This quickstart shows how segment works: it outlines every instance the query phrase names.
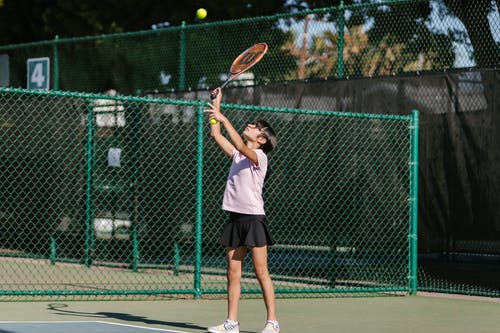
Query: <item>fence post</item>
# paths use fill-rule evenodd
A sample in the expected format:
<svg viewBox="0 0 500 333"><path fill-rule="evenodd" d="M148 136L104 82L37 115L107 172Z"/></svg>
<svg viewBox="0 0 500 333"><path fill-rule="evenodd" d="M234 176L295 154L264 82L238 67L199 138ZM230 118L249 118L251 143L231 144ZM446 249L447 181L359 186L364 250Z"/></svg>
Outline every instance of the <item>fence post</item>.
<svg viewBox="0 0 500 333"><path fill-rule="evenodd" d="M59 37L57 34L54 38L53 56L54 60L53 59L52 70L53 70L52 77L54 78L54 82L51 87L55 90L59 90L59 50L57 44L59 41Z"/></svg>
<svg viewBox="0 0 500 333"><path fill-rule="evenodd" d="M175 242L174 246L173 255L173 272L174 276L178 276L179 274L180 256L180 247L178 242Z"/></svg>
<svg viewBox="0 0 500 333"><path fill-rule="evenodd" d="M185 34L186 21L182 21L180 33L180 45L179 50L180 48L179 61L179 79L178 88L180 91L184 91L185 87L185 61L186 63L185 55L186 51Z"/></svg>
<svg viewBox="0 0 500 333"><path fill-rule="evenodd" d="M52 234L50 237L50 261L51 265L55 265L57 258L56 241L54 236Z"/></svg>
<svg viewBox="0 0 500 333"><path fill-rule="evenodd" d="M93 244L93 223L92 184L92 179L94 159L94 146L93 101L90 101L88 106L87 129L86 158L86 170L85 193L85 237L84 260L85 267L90 267L92 262L91 251Z"/></svg>
<svg viewBox="0 0 500 333"><path fill-rule="evenodd" d="M419 115L418 110L412 110L410 125L410 225L409 232L410 230L409 239L410 253L409 284L410 294L416 294L418 287L418 264L417 260L418 254L417 248L418 244L418 157L418 141L419 119Z"/></svg>
<svg viewBox="0 0 500 333"><path fill-rule="evenodd" d="M141 113L135 105L132 108L131 126L132 136L132 181L131 194L133 198L133 207L131 219L132 223L132 258L131 267L134 272L137 271L140 259L138 233L137 231L139 219L139 181L140 165L139 161L140 145L140 129Z"/></svg>
<svg viewBox="0 0 500 333"><path fill-rule="evenodd" d="M53 89L55 90L59 90L59 64L58 49L58 45L59 37L60 36L56 35L54 40L53 47Z"/></svg>
<svg viewBox="0 0 500 333"><path fill-rule="evenodd" d="M337 66L337 75L340 79L344 76L343 69L344 65L343 60L344 38L344 32L345 22L344 17L345 13L344 6L344 2L345 1L341 0L340 3L338 10L338 27L339 41L338 45Z"/></svg>
<svg viewBox="0 0 500 333"><path fill-rule="evenodd" d="M201 282L202 248L202 224L203 218L202 214L203 208L203 147L204 141L203 137L205 124L204 119L203 107L199 106L197 110L197 165L196 194L195 239L195 252L194 275L194 283L195 299L201 298Z"/></svg>

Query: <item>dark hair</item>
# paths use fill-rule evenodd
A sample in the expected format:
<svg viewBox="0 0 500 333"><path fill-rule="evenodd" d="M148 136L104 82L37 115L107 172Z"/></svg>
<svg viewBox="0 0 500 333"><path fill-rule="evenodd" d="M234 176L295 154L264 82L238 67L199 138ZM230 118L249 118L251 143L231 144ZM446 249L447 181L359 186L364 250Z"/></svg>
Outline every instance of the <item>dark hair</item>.
<svg viewBox="0 0 500 333"><path fill-rule="evenodd" d="M276 147L277 141L275 132L269 124L269 123L263 120L258 120L254 122L254 124L257 128L261 130L261 136L262 136L266 139L265 143L261 145L261 149L266 153L270 152L271 151Z"/></svg>

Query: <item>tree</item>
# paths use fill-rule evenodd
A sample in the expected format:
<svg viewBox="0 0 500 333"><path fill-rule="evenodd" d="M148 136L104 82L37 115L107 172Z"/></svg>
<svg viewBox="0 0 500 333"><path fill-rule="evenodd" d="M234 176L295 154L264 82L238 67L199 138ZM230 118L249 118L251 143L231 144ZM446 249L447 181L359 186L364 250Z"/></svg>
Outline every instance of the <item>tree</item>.
<svg viewBox="0 0 500 333"><path fill-rule="evenodd" d="M499 0L476 0L472 1L460 0L442 0L449 10L460 19L467 31L468 36L473 47L473 55L477 67L482 68L496 68L500 63L500 47L493 37L492 30L489 25L488 16L493 10L498 10L499 6ZM402 40L406 40L404 35L408 35L412 30L411 22L416 23L426 19L430 13L430 2L417 2L413 3L405 1L391 0L383 2L394 8L397 15L392 15L390 20L391 24L390 27L395 39ZM345 5L357 4L362 3L367 4L380 4L380 1L372 0L348 0L344 1L338 0L333 1L325 0L305 0L301 1L288 1L285 7L289 10L301 10L331 6L339 6L341 2ZM377 12L378 10L376 6L367 7L366 15L374 19L374 27L377 28L383 26L382 21L387 19L384 13ZM451 35L447 38L455 38L456 32L451 31ZM385 38L385 34L380 34L379 40ZM496 3L496 9L492 4ZM443 51L449 54L449 50ZM404 10L397 10L398 7ZM355 16L352 19L356 20ZM445 38L440 38L444 41Z"/></svg>
<svg viewBox="0 0 500 333"><path fill-rule="evenodd" d="M296 71L290 72L288 78L292 80L298 79L301 80L308 78L325 78L335 76L338 54L339 36L336 32L326 31L319 35L313 35L311 45L307 46L308 27L311 16L305 17L305 26L302 40L300 45L297 45L297 38L293 34L283 46L282 49L298 59L298 67ZM357 75L363 75L362 57L366 53L368 46L368 35L362 30L362 26L353 26L344 34L343 63L348 72Z"/></svg>
<svg viewBox="0 0 500 333"><path fill-rule="evenodd" d="M425 9L421 5L411 6L406 3L392 6L378 5L365 6L346 10L346 18L343 34L339 34L339 21L336 7L322 14L309 15L304 18L302 37L300 42L295 35L283 46L284 50L297 58L298 67L297 74L291 73L290 77L295 79L331 77L337 75L337 65L343 65L343 76L359 76L390 75L401 72L429 70L448 68L453 66L454 57L451 38L445 34L431 32L427 25L428 21L419 19ZM314 28L311 22L320 22L333 19L332 28L319 34L310 33ZM339 52L342 52L342 62L338 61Z"/></svg>
<svg viewBox="0 0 500 333"><path fill-rule="evenodd" d="M152 25L162 22L167 22L171 25L178 26L184 21L189 24L200 22L195 15L197 8L203 7L207 9L208 15L204 22L270 15L283 11L283 0L254 0L236 1L228 5L226 0L208 0L186 1L165 0L161 1L147 0L140 1L132 0L4 0L4 4L0 8L0 45L13 44L53 39L57 34L61 37L72 37L135 31L151 29Z"/></svg>
<svg viewBox="0 0 500 333"><path fill-rule="evenodd" d="M453 0L444 0L447 6L462 22L466 28L472 45L474 49L474 56L477 67L482 68L494 68L499 66L500 62L500 48L494 38L489 25L488 14L494 10L492 0L477 0L473 1ZM499 0L495 0L497 10L499 7Z"/></svg>
<svg viewBox="0 0 500 333"><path fill-rule="evenodd" d="M248 24L241 24L241 32L235 24L213 25L205 28L199 23L264 16L268 16L282 10L282 0L248 0L235 2L229 5L223 0L213 0L182 2L170 0L159 1L149 0L142 1L120 0L88 0L84 1L68 0L6 0L5 5L0 8L0 45L51 40L57 35L61 38L92 36L96 38L59 44L59 69L66 74L59 77L59 89L78 91L103 91L112 87L123 93L133 94L140 90L167 89L195 89L201 79L205 79L208 86L213 86L219 82L219 75L227 71L228 63L227 54L237 54L259 39L272 40L272 44L281 45L284 33L274 26L274 20L248 20ZM25 58L15 55L10 57L10 85L24 86ZM167 29L157 34L151 25L167 21L171 26L178 27L185 21L190 28L182 35L178 29ZM179 64L181 56L181 35L185 36L186 57L184 67ZM202 21L195 18L196 8L205 7L209 15ZM276 64L276 56L269 52L267 65ZM129 36L110 36L111 33L135 32ZM168 82L162 81L162 77L172 77ZM266 75L271 80L283 78ZM266 68L260 65L256 71ZM141 30L149 33L136 34Z"/></svg>

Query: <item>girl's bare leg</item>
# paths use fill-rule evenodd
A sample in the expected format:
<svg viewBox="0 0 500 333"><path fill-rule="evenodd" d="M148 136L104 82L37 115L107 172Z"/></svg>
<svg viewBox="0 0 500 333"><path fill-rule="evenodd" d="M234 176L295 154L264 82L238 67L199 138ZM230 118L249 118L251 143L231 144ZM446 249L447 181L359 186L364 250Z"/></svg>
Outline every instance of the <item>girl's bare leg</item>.
<svg viewBox="0 0 500 333"><path fill-rule="evenodd" d="M276 320L275 305L275 300L274 287L268 269L267 245L262 247L251 247L252 260L256 276L259 282L261 287L266 308L267 312L267 320Z"/></svg>
<svg viewBox="0 0 500 333"><path fill-rule="evenodd" d="M246 247L239 247L235 248L227 248L227 278L228 300L228 319L235 321L237 321L238 315L238 307L241 291L241 281L244 257L245 257L247 251Z"/></svg>

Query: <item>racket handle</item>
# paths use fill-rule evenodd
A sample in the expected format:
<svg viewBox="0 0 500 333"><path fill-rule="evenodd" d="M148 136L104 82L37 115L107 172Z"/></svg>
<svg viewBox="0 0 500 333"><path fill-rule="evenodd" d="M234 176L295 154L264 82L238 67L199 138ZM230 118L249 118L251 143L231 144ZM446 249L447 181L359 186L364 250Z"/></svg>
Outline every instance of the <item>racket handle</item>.
<svg viewBox="0 0 500 333"><path fill-rule="evenodd" d="M217 96L218 94L218 90L216 90L210 93L210 97L213 101ZM212 125L214 125L218 123L219 122L215 119L213 118L209 120L209 124Z"/></svg>
<svg viewBox="0 0 500 333"><path fill-rule="evenodd" d="M232 75L234 76L232 76L227 79L226 80L219 88L221 90L235 77L237 76ZM212 92L210 95L210 96L212 100L216 98L218 94L217 92L215 93Z"/></svg>
<svg viewBox="0 0 500 333"><path fill-rule="evenodd" d="M217 89L210 93L210 98L213 100L217 97L219 89ZM210 125L214 125L218 123L219 122L215 119L211 119L209 122ZM226 80L221 87L218 87L221 89L230 81Z"/></svg>

